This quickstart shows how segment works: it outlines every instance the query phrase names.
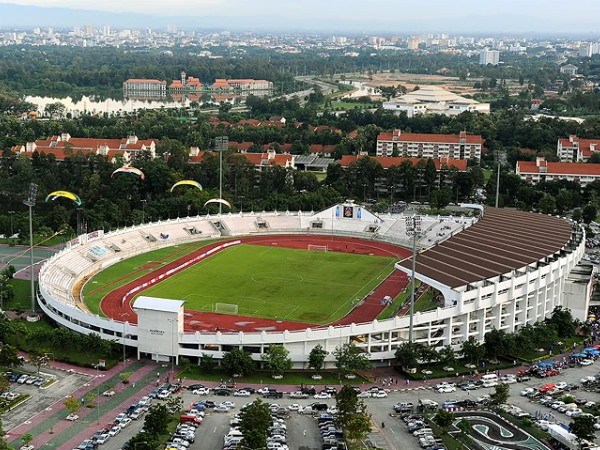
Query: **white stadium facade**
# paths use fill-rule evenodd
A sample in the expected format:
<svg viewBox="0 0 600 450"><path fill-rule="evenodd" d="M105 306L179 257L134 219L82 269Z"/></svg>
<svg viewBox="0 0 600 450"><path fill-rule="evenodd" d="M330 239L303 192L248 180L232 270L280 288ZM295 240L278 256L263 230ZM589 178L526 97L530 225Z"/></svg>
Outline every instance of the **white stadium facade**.
<svg viewBox="0 0 600 450"><path fill-rule="evenodd" d="M301 212L241 213L181 218L142 225L107 233L97 231L75 239L42 266L39 277L38 302L45 313L59 324L80 333L97 333L103 338L117 341L137 350L138 356L163 361L185 357L195 361L203 354L212 354L217 360L234 347L247 349L257 361L270 344L282 344L287 348L296 368L306 367L309 351L319 343L329 352L328 363L333 363L332 351L341 344L352 343L364 350L375 364L389 364L393 359L397 347L408 339L409 315L397 316L391 319L290 331L230 332L186 332L183 325L186 318L183 301L138 297L133 306L138 319L136 324L94 314L86 308L80 296L84 285L93 275L122 260L160 248L202 240L259 235L331 235L391 243L409 248L412 240L406 233L405 216L399 214L378 216L350 203L337 205L320 212ZM482 341L486 332L494 328L510 332L545 318L559 305L570 308L575 317L585 320L590 297L592 270L581 263L585 248L585 233L579 225L563 218L505 209L485 208L481 218L423 216L416 270L416 278L437 290L443 297L443 307L414 315L414 341L433 346L458 345L470 336ZM396 269L411 274L411 262L409 258L396 264ZM348 206L356 206L352 217L339 216L335 211Z"/></svg>

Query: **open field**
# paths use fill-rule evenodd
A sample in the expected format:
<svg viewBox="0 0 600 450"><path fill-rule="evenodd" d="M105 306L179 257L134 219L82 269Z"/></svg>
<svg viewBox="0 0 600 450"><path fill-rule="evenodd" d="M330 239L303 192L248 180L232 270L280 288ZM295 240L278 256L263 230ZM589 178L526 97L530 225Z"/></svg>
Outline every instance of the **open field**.
<svg viewBox="0 0 600 450"><path fill-rule="evenodd" d="M213 311L215 303L238 304L239 315L314 323L328 323L343 317L350 309L393 271L394 258L346 253L312 251L242 244L222 251L144 291L143 295L185 300L187 309L194 310Z"/></svg>

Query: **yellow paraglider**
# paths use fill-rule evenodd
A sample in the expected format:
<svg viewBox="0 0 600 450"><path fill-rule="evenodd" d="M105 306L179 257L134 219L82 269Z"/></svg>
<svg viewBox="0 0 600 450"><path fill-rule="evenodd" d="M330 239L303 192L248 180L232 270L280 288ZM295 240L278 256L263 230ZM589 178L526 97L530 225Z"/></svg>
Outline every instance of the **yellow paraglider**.
<svg viewBox="0 0 600 450"><path fill-rule="evenodd" d="M82 202L80 198L75 194L67 191L55 191L49 194L48 194L45 200L47 202L50 200L55 200L60 197L66 198L71 200L76 204L81 207Z"/></svg>
<svg viewBox="0 0 600 450"><path fill-rule="evenodd" d="M213 203L222 204L226 206L231 209L231 204L227 200L218 198L214 198L209 200L204 204L205 207L209 204Z"/></svg>
<svg viewBox="0 0 600 450"><path fill-rule="evenodd" d="M170 192L173 192L176 187L184 185L188 185L193 186L201 190L203 189L201 185L197 181L191 180L184 180L177 182L171 187Z"/></svg>

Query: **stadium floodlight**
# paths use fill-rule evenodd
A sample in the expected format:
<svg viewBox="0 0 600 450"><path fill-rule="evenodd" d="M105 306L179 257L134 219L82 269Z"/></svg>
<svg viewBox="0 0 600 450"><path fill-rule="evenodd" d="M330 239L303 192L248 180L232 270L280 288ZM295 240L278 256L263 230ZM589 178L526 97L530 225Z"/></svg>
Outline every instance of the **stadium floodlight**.
<svg viewBox="0 0 600 450"><path fill-rule="evenodd" d="M31 287L31 310L32 316L35 316L35 294L34 277L35 279L34 270L33 237L32 214L32 209L34 205L35 207L38 185L32 182L29 186L28 197L23 203L29 208L29 222L30 244L30 265Z"/></svg>
<svg viewBox="0 0 600 450"><path fill-rule="evenodd" d="M413 331L414 313L415 291L416 282L415 275L416 271L417 239L420 237L422 228L421 227L422 218L418 215L414 215L412 216L406 217L405 221L406 227L406 233L408 236L412 236L413 242L412 258L411 291L409 325L409 343L413 343Z"/></svg>
<svg viewBox="0 0 600 450"><path fill-rule="evenodd" d="M219 136L215 138L215 149L219 154L219 198L222 199L223 197L223 153L228 147L229 140L228 136ZM223 204L219 203L219 214L223 213L222 212L222 205Z"/></svg>

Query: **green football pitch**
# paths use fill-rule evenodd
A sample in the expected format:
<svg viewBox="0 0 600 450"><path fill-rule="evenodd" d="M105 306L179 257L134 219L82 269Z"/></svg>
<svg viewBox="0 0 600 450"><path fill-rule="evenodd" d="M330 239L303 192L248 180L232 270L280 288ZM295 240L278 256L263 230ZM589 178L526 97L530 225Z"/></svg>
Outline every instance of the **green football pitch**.
<svg viewBox="0 0 600 450"><path fill-rule="evenodd" d="M172 299L185 300L187 309L213 311L217 302L238 305L238 314L249 316L316 323L328 323L344 316L351 309L353 304L361 299L393 271L395 259L377 256L303 250L242 244L223 250L191 267L144 291L141 295Z"/></svg>

